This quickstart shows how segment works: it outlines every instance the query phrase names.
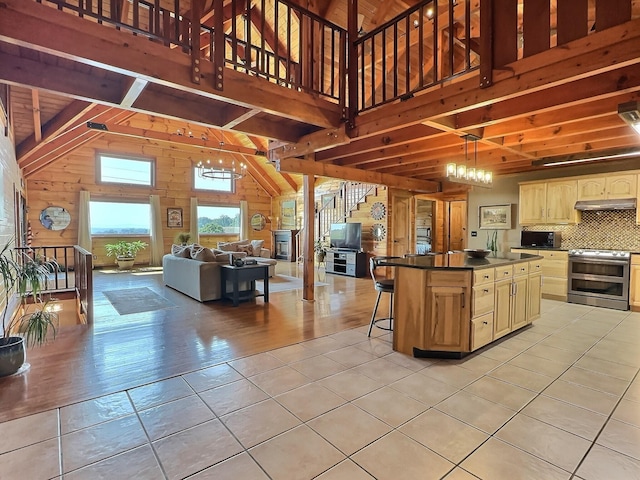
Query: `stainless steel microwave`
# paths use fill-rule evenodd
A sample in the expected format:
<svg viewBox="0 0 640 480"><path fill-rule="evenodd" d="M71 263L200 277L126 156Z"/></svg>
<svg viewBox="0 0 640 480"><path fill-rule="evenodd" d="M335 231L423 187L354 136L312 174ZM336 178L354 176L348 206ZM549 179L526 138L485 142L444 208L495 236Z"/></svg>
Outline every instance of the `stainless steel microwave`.
<svg viewBox="0 0 640 480"><path fill-rule="evenodd" d="M561 236L560 232L546 231L521 231L521 246L524 247L549 248L559 248L561 243Z"/></svg>

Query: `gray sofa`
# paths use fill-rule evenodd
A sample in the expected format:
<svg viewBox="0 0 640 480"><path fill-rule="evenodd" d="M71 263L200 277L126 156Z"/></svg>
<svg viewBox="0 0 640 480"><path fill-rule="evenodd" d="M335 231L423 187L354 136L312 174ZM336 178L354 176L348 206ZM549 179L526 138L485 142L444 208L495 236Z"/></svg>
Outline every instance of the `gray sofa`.
<svg viewBox="0 0 640 480"><path fill-rule="evenodd" d="M201 253L196 255L196 259L191 258L195 249L190 246L179 246L173 245L171 254L166 254L163 258L163 278L164 284L189 296L201 302L221 299L221 265L229 265L232 258L254 259L259 263L268 265L268 273L271 278L274 274L277 261L269 258L269 249L262 249L260 257L248 256L246 252L242 251L200 251L209 249L195 248Z"/></svg>
<svg viewBox="0 0 640 480"><path fill-rule="evenodd" d="M163 257L163 278L165 285L175 289L201 302L212 300L216 300L221 298L221 277L220 266L229 262L205 262L188 258L179 257L172 254L168 254Z"/></svg>

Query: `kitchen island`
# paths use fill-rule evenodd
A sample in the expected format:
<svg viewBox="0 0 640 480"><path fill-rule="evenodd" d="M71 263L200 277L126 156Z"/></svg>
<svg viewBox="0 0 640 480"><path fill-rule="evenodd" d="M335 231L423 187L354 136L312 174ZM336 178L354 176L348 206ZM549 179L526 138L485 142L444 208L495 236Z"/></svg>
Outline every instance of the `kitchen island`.
<svg viewBox="0 0 640 480"><path fill-rule="evenodd" d="M387 260L382 264L395 268L393 350L418 357L438 357L459 358L529 324L540 315L542 256L521 253L504 253L482 259L470 258L465 252L392 259Z"/></svg>

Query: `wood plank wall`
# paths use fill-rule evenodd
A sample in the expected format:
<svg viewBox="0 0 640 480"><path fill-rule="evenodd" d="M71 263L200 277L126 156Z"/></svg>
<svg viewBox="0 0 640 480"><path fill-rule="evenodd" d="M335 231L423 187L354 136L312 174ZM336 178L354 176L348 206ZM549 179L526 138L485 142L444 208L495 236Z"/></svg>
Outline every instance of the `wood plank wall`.
<svg viewBox="0 0 640 480"><path fill-rule="evenodd" d="M212 204L239 206L240 200L247 200L249 207L249 216L258 212L271 217L271 198L249 175L237 183L235 194L222 194L192 190L192 166L199 160L194 153L180 151L170 147L152 146L140 139L103 136L29 177L27 181L29 216L33 230L33 245L77 244L79 191L88 189L93 199L135 201L148 200L150 194L159 194L163 213L163 231L165 252L169 252L176 235L180 232L188 232L192 220L190 216L190 198L196 196L200 205ZM154 188L135 186L96 184L96 152L103 152L155 158L156 164L156 184ZM49 206L59 206L68 210L71 216L71 223L66 229L59 231L46 230L39 222L40 211ZM115 260L105 255L104 244L117 239L113 237L107 238L93 238L94 265L98 266L113 265ZM183 208L183 228L167 228L166 208ZM238 240L238 236L220 235L201 236L200 243L206 246L215 247L218 241ZM265 240L265 248L272 248L270 230L251 231L250 239ZM149 263L149 252L148 248L139 254L137 263Z"/></svg>

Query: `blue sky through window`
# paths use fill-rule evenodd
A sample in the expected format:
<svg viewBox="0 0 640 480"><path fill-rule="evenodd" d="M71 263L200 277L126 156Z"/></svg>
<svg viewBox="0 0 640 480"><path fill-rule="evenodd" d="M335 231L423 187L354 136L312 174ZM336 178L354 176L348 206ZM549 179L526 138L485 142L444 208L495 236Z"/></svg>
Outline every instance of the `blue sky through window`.
<svg viewBox="0 0 640 480"><path fill-rule="evenodd" d="M150 205L142 203L109 202L95 201L91 201L90 206L91 234L96 235L105 234L137 234L148 235L150 232Z"/></svg>

